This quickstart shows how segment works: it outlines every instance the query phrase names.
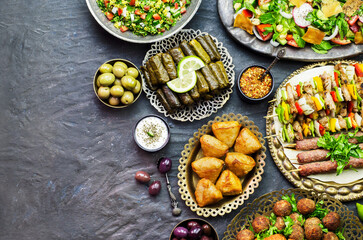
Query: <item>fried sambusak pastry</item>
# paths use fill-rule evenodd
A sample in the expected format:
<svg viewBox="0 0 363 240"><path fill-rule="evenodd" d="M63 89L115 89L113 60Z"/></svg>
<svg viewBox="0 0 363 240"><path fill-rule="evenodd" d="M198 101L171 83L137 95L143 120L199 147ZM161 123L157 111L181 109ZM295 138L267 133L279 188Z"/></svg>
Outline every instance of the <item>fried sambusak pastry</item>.
<svg viewBox="0 0 363 240"><path fill-rule="evenodd" d="M232 152L226 154L225 162L228 167L228 169L232 171L237 177L241 177L244 176L254 168L256 164L254 159L251 157L242 153Z"/></svg>
<svg viewBox="0 0 363 240"><path fill-rule="evenodd" d="M211 181L205 178L203 178L198 182L195 193L196 199L198 206L203 207L207 205L213 204L218 202L219 201L223 198L222 194Z"/></svg>
<svg viewBox="0 0 363 240"><path fill-rule="evenodd" d="M234 148L235 151L238 152L245 154L252 154L256 152L262 148L262 146L259 140L249 129L245 128L243 128L239 134L239 135L236 140L236 142Z"/></svg>
<svg viewBox="0 0 363 240"><path fill-rule="evenodd" d="M205 157L192 162L192 168L195 173L201 178L205 178L209 180L213 183L215 183L224 165L224 161L213 157Z"/></svg>
<svg viewBox="0 0 363 240"><path fill-rule="evenodd" d="M203 135L200 139L202 151L203 151L204 156L209 157L214 157L219 158L223 156L227 153L229 148L228 147L227 145L216 138L212 136L208 135Z"/></svg>
<svg viewBox="0 0 363 240"><path fill-rule="evenodd" d="M219 189L225 197L226 196L237 195L242 193L242 185L239 178L231 171L229 170L224 170L221 175L216 184L217 189Z"/></svg>
<svg viewBox="0 0 363 240"><path fill-rule="evenodd" d="M241 125L236 121L230 121L226 122L217 122L212 124L212 130L216 138L224 143L230 148L233 146L237 137L238 136Z"/></svg>

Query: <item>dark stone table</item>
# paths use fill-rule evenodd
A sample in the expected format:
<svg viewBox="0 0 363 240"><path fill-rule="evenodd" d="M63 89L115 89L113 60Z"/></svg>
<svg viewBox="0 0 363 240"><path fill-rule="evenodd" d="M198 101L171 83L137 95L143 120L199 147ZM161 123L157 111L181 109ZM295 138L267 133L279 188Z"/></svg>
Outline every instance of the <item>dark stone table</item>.
<svg viewBox="0 0 363 240"><path fill-rule="evenodd" d="M167 156L173 159L173 167L170 177L173 190L177 193L177 172L178 160L185 144L198 128L216 116L231 112L246 115L255 122L264 134L267 102L252 106L241 101L235 91L221 110L204 120L184 123L166 119L171 127L171 141L162 151L152 154L144 152L137 147L132 137L132 129L135 121L148 114L159 114L149 103L144 94L133 106L120 110L107 108L95 97L92 86L92 78L99 65L111 58L126 58L139 65L150 46L127 43L112 36L100 27L90 14L84 0L68 1L41 0L35 1L19 0L1 4L0 13L1 74L0 103L1 110L0 119L0 239L12 240L35 239L118 239L126 240L137 239L167 239L174 225L183 219L197 217L177 196L183 211L181 216L173 218L165 184L157 197L149 197L147 187L135 182L134 175L137 170L144 170L151 173L153 179L165 180L155 167L156 158ZM236 74L250 64L268 65L273 59L255 53L233 41L228 37L219 20L215 1L203 1L198 13L186 27L208 32L224 43L234 60ZM268 152L263 177L259 187L246 203L266 193L276 190L293 187L278 170ZM277 86L292 72L307 63L281 60L273 70ZM242 207L225 216L207 219L216 227L221 239L229 223ZM356 211L355 202L347 202L348 209Z"/></svg>

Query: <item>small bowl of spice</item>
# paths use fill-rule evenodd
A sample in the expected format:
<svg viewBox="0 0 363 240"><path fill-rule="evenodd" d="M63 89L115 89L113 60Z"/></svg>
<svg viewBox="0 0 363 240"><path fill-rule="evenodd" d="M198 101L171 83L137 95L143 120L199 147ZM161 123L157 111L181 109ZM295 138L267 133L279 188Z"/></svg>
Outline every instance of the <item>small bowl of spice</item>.
<svg viewBox="0 0 363 240"><path fill-rule="evenodd" d="M168 125L165 120L158 116L154 115L148 115L137 122L134 128L134 139L137 145L142 149L148 152L155 152L160 150L167 145L170 138L170 129Z"/></svg>
<svg viewBox="0 0 363 240"><path fill-rule="evenodd" d="M240 97L245 101L251 103L257 103L269 97L274 89L274 83L272 74L269 71L263 79L259 79L262 75L265 72L266 68L258 65L252 65L242 70L238 78L236 84Z"/></svg>

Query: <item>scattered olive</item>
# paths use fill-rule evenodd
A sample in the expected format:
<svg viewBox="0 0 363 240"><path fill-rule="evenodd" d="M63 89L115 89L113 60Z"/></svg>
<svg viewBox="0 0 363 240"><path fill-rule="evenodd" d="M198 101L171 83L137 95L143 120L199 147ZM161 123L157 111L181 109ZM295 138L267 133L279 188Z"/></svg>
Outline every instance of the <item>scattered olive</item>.
<svg viewBox="0 0 363 240"><path fill-rule="evenodd" d="M146 183L150 181L150 176L147 172L143 171L137 171L135 175L135 179L140 182L142 183Z"/></svg>
<svg viewBox="0 0 363 240"><path fill-rule="evenodd" d="M200 224L198 222L194 221L190 221L190 223L189 221L187 225L188 229L194 228L192 227L199 226L200 228Z"/></svg>
<svg viewBox="0 0 363 240"><path fill-rule="evenodd" d="M111 73L104 73L99 76L100 85L101 84L103 86L108 86L114 83L115 79L115 76Z"/></svg>
<svg viewBox="0 0 363 240"><path fill-rule="evenodd" d="M100 87L101 85L100 80L100 76L98 76L96 82L97 87Z"/></svg>
<svg viewBox="0 0 363 240"><path fill-rule="evenodd" d="M176 227L173 232L174 236L180 239L183 238L184 238L188 236L188 230L185 228L181 226L177 227Z"/></svg>
<svg viewBox="0 0 363 240"><path fill-rule="evenodd" d="M110 91L109 87L103 87L101 86L98 90L97 92L98 96L102 99L108 99L110 95Z"/></svg>
<svg viewBox="0 0 363 240"><path fill-rule="evenodd" d="M135 68L131 67L127 69L126 74L126 75L131 76L134 78L137 78L138 76L138 70Z"/></svg>
<svg viewBox="0 0 363 240"><path fill-rule="evenodd" d="M212 231L211 227L207 224L203 224L202 227L203 231L205 235L210 236L212 232Z"/></svg>
<svg viewBox="0 0 363 240"><path fill-rule="evenodd" d="M124 93L124 91L123 87L118 85L115 85L111 87L110 92L112 96L117 97L122 97Z"/></svg>
<svg viewBox="0 0 363 240"><path fill-rule="evenodd" d="M126 90L121 98L121 102L126 105L131 104L134 100L134 95L131 93L133 92L127 91Z"/></svg>
<svg viewBox="0 0 363 240"><path fill-rule="evenodd" d="M118 61L114 63L114 67L118 65L121 65L125 70L126 71L128 67L124 62Z"/></svg>
<svg viewBox="0 0 363 240"><path fill-rule="evenodd" d="M113 69L112 65L108 64L105 64L101 65L101 66L99 70L101 73L111 73Z"/></svg>
<svg viewBox="0 0 363 240"><path fill-rule="evenodd" d="M149 194L154 196L158 194L160 192L161 188L161 182L159 181L154 181L149 187Z"/></svg>
<svg viewBox="0 0 363 240"><path fill-rule="evenodd" d="M167 158L161 158L159 161L158 170L159 168L160 173L166 173L171 170L172 164L172 163L171 159Z"/></svg>
<svg viewBox="0 0 363 240"><path fill-rule="evenodd" d="M129 90L131 90L135 88L136 84L136 79L134 77L130 76L126 76L128 75L125 76L121 78L121 83L123 87Z"/></svg>
<svg viewBox="0 0 363 240"><path fill-rule="evenodd" d="M136 84L134 88L133 90L132 88L132 92L135 94L138 94L139 93L141 89L141 85L139 81L136 80Z"/></svg>
<svg viewBox="0 0 363 240"><path fill-rule="evenodd" d="M119 79L115 79L114 85L121 86L121 80Z"/></svg>
<svg viewBox="0 0 363 240"><path fill-rule="evenodd" d="M115 106L120 104L120 99L116 97L110 97L109 100L109 104Z"/></svg>
<svg viewBox="0 0 363 240"><path fill-rule="evenodd" d="M125 68L123 66L119 65L115 65L113 68L113 71L112 71L115 76L119 78L122 78L125 74Z"/></svg>

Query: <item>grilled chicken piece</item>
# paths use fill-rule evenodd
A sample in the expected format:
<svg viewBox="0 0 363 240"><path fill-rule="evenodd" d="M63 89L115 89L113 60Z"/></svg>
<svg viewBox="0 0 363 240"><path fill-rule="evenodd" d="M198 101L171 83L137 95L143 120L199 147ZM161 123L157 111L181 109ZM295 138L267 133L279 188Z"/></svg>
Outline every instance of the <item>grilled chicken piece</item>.
<svg viewBox="0 0 363 240"><path fill-rule="evenodd" d="M304 115L298 115L297 118L297 120L300 124L301 126L303 124L305 116L304 118Z"/></svg>
<svg viewBox="0 0 363 240"><path fill-rule="evenodd" d="M341 87L342 91L345 101L351 101L351 96L347 87L345 86L347 85L344 85Z"/></svg>
<svg viewBox="0 0 363 240"><path fill-rule="evenodd" d="M296 93L297 92L293 90L293 88L289 82L286 86L287 97L287 101L290 106L290 110L291 114L297 113L297 110L295 105L295 101L294 92Z"/></svg>
<svg viewBox="0 0 363 240"><path fill-rule="evenodd" d="M320 118L326 117L326 113L324 109L320 110L318 113Z"/></svg>
<svg viewBox="0 0 363 240"><path fill-rule="evenodd" d="M314 102L311 97L312 96L308 94L304 94L300 97L305 98L307 104L311 107L312 107L314 111L318 110L316 108L316 106Z"/></svg>
<svg viewBox="0 0 363 240"><path fill-rule="evenodd" d="M358 111L358 107L357 100L355 100L354 99L353 104L354 102L352 112L357 113Z"/></svg>
<svg viewBox="0 0 363 240"><path fill-rule="evenodd" d="M334 102L330 93L330 90L325 90L323 93L323 97L326 105L329 110L334 111L336 110L336 106Z"/></svg>
<svg viewBox="0 0 363 240"><path fill-rule="evenodd" d="M304 86L304 90L307 94L312 95L313 95L313 88L311 84L312 83L306 83Z"/></svg>
<svg viewBox="0 0 363 240"><path fill-rule="evenodd" d="M324 88L324 89L329 91L330 92L332 88L332 79L330 75L325 72L321 75L320 76L323 82Z"/></svg>
<svg viewBox="0 0 363 240"><path fill-rule="evenodd" d="M342 117L343 116L338 116L338 122L341 128L341 131L343 129L347 129L346 122Z"/></svg>
<svg viewBox="0 0 363 240"><path fill-rule="evenodd" d="M317 121L327 130L329 130L329 121L328 117L324 117L319 120Z"/></svg>
<svg viewBox="0 0 363 240"><path fill-rule="evenodd" d="M346 102L342 102L342 107L340 111L340 116L345 117L347 116L347 103Z"/></svg>

